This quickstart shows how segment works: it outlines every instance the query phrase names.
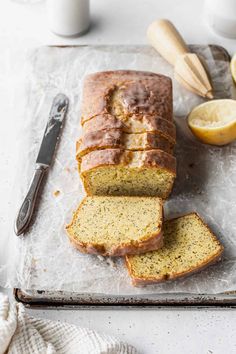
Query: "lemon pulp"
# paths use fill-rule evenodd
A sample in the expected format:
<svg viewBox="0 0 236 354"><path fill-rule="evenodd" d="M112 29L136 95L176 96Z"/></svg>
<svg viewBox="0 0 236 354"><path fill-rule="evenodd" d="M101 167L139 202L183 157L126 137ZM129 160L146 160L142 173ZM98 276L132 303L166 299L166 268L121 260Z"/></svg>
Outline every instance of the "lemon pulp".
<svg viewBox="0 0 236 354"><path fill-rule="evenodd" d="M235 53L231 60L230 67L232 76L236 84L236 53Z"/></svg>
<svg viewBox="0 0 236 354"><path fill-rule="evenodd" d="M196 137L203 142L208 144L217 145L225 145L231 142L236 139L236 100L228 99L222 99L220 100L215 100L204 103L194 108L191 112L188 117L188 124L191 130Z"/></svg>

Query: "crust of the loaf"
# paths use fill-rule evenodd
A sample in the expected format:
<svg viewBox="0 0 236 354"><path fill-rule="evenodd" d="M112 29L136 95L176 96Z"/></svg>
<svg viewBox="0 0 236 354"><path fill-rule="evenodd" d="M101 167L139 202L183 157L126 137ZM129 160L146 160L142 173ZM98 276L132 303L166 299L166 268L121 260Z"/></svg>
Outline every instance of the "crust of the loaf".
<svg viewBox="0 0 236 354"><path fill-rule="evenodd" d="M103 245L95 244L83 243L74 238L69 235L70 240L74 247L78 249L81 253L97 255L108 256L113 257L124 256L128 254L133 255L139 254L158 249L163 246L163 242L162 231L158 234L152 235L148 240L141 242L137 242L130 244L123 244L119 246L111 248L107 248Z"/></svg>
<svg viewBox="0 0 236 354"><path fill-rule="evenodd" d="M84 172L99 167L110 165L116 165L129 166L130 161L132 161L132 157L134 152L120 149L108 149L104 150L96 150L84 156L81 161L80 168L80 172L82 176ZM155 149L157 150L150 150L140 152L144 156L140 159L140 163L137 167L141 169L144 168L161 168L171 173L175 178L176 174L176 161L175 157L161 150Z"/></svg>
<svg viewBox="0 0 236 354"><path fill-rule="evenodd" d="M101 72L89 75L85 78L83 91L82 108L82 123L98 114L110 113L110 101L114 91L119 90L123 93L123 102L125 113L129 114L136 113L144 114L151 113L157 114L162 117L168 120L172 120L173 113L172 108L172 82L170 78L162 75L149 72L123 70L113 71ZM137 96L139 100L137 102Z"/></svg>
<svg viewBox="0 0 236 354"><path fill-rule="evenodd" d="M198 213L194 212L190 213L188 213L181 216L180 217L182 217L190 215L195 215L206 227L209 231L214 241L216 241L220 247L218 252L214 255L210 257L204 262L193 268L186 270L186 271L173 274L172 275L168 274L158 277L148 277L144 278L136 277L133 272L131 263L129 262L129 258L127 255L125 258L125 263L130 276L131 276L132 280L132 284L135 286L142 286L165 282L168 281L175 280L179 278L186 277L193 274L205 269L206 268L211 265L215 264L217 262L221 259L224 248L217 238L210 229L209 227L200 216ZM177 218L170 219L173 220L178 219L179 217L175 217Z"/></svg>
<svg viewBox="0 0 236 354"><path fill-rule="evenodd" d="M167 76L160 74L155 73L148 71L128 70L110 70L108 71L101 71L93 73L90 74L86 76L86 80L89 81L93 82L94 80L103 81L107 81L106 80L111 78L115 80L119 79L122 75L124 79L128 79L129 80L131 76L133 76L141 78L150 78L163 77L167 79L168 81L172 80Z"/></svg>
<svg viewBox="0 0 236 354"><path fill-rule="evenodd" d="M156 133L160 134L175 144L176 140L176 131L175 124L159 116L155 115L141 115L135 114L129 117L127 121L122 120L110 114L97 114L97 115L81 124L86 134L103 130L115 129L119 129L127 133L140 133L147 132ZM133 122L137 122L137 127L135 130L131 128L129 123L132 119Z"/></svg>
<svg viewBox="0 0 236 354"><path fill-rule="evenodd" d="M139 254L158 249L163 246L163 235L162 231L163 215L163 205L161 208L161 213L159 227L159 231L156 233L147 235L138 241L132 241L128 243L124 243L116 246L110 247L106 247L105 245L93 243L87 243L79 241L75 236L71 228L79 213L80 210L86 198L86 196L82 201L78 209L73 215L71 222L65 228L70 241L74 247L78 249L81 253L98 255L115 257L120 256L124 256L128 254L132 255Z"/></svg>
<svg viewBox="0 0 236 354"><path fill-rule="evenodd" d="M125 133L120 129L112 129L110 130L105 130L94 132L84 134L81 139L77 141L76 146L76 157L78 161L85 155L95 150L102 150L112 148L116 148L129 150L134 151L141 151L146 150L159 149L164 151L172 155L174 146L169 140L158 134L153 133L149 132L138 134L144 138L143 145L136 146L132 148L127 146L125 139L126 136L132 136L129 134ZM139 135L132 134L134 137Z"/></svg>

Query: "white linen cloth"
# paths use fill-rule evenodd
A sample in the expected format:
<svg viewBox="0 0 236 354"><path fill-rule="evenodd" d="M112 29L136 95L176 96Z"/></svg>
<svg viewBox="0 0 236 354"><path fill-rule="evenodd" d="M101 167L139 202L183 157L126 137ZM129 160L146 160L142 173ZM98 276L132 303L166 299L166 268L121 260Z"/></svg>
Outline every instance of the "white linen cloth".
<svg viewBox="0 0 236 354"><path fill-rule="evenodd" d="M75 325L30 317L26 312L22 304L10 303L8 297L0 293L0 354L55 354L118 354L138 354L135 348L116 339L107 335L99 334L93 330L76 327Z"/></svg>

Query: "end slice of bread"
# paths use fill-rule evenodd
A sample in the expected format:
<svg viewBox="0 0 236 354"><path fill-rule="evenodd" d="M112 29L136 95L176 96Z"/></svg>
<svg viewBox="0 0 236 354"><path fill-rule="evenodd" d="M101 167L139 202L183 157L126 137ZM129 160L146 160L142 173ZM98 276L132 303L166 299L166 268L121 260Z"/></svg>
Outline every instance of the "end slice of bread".
<svg viewBox="0 0 236 354"><path fill-rule="evenodd" d="M137 113L141 115L148 114L156 114L172 122L173 116L172 80L168 77L154 73L141 71L123 70L112 71L99 72L86 76L84 82L82 104L82 124L93 117L98 114L110 113L115 116L126 116Z"/></svg>
<svg viewBox="0 0 236 354"><path fill-rule="evenodd" d="M200 270L217 261L221 256L223 251L223 247L209 228L195 212L172 220L166 221L163 228L164 246L159 250L147 253L137 256L126 256L126 264L134 285L142 285L162 282L189 275Z"/></svg>
<svg viewBox="0 0 236 354"><path fill-rule="evenodd" d="M162 234L163 207L161 199L154 197L132 197L86 196L74 214L71 223L65 227L70 239L74 246L80 250L81 252L106 256L122 256L128 254L137 254L151 250L157 249L163 245Z"/></svg>

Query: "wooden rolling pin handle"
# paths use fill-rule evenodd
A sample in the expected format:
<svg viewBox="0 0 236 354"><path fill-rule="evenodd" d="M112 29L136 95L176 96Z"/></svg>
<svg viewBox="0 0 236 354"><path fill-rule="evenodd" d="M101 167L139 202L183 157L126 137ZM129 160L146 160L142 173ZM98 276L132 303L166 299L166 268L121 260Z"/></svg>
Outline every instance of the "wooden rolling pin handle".
<svg viewBox="0 0 236 354"><path fill-rule="evenodd" d="M155 21L148 27L147 34L148 39L151 45L171 64L174 65L179 55L185 54L189 52L188 48L180 34L175 27L171 22L165 19L161 19Z"/></svg>

